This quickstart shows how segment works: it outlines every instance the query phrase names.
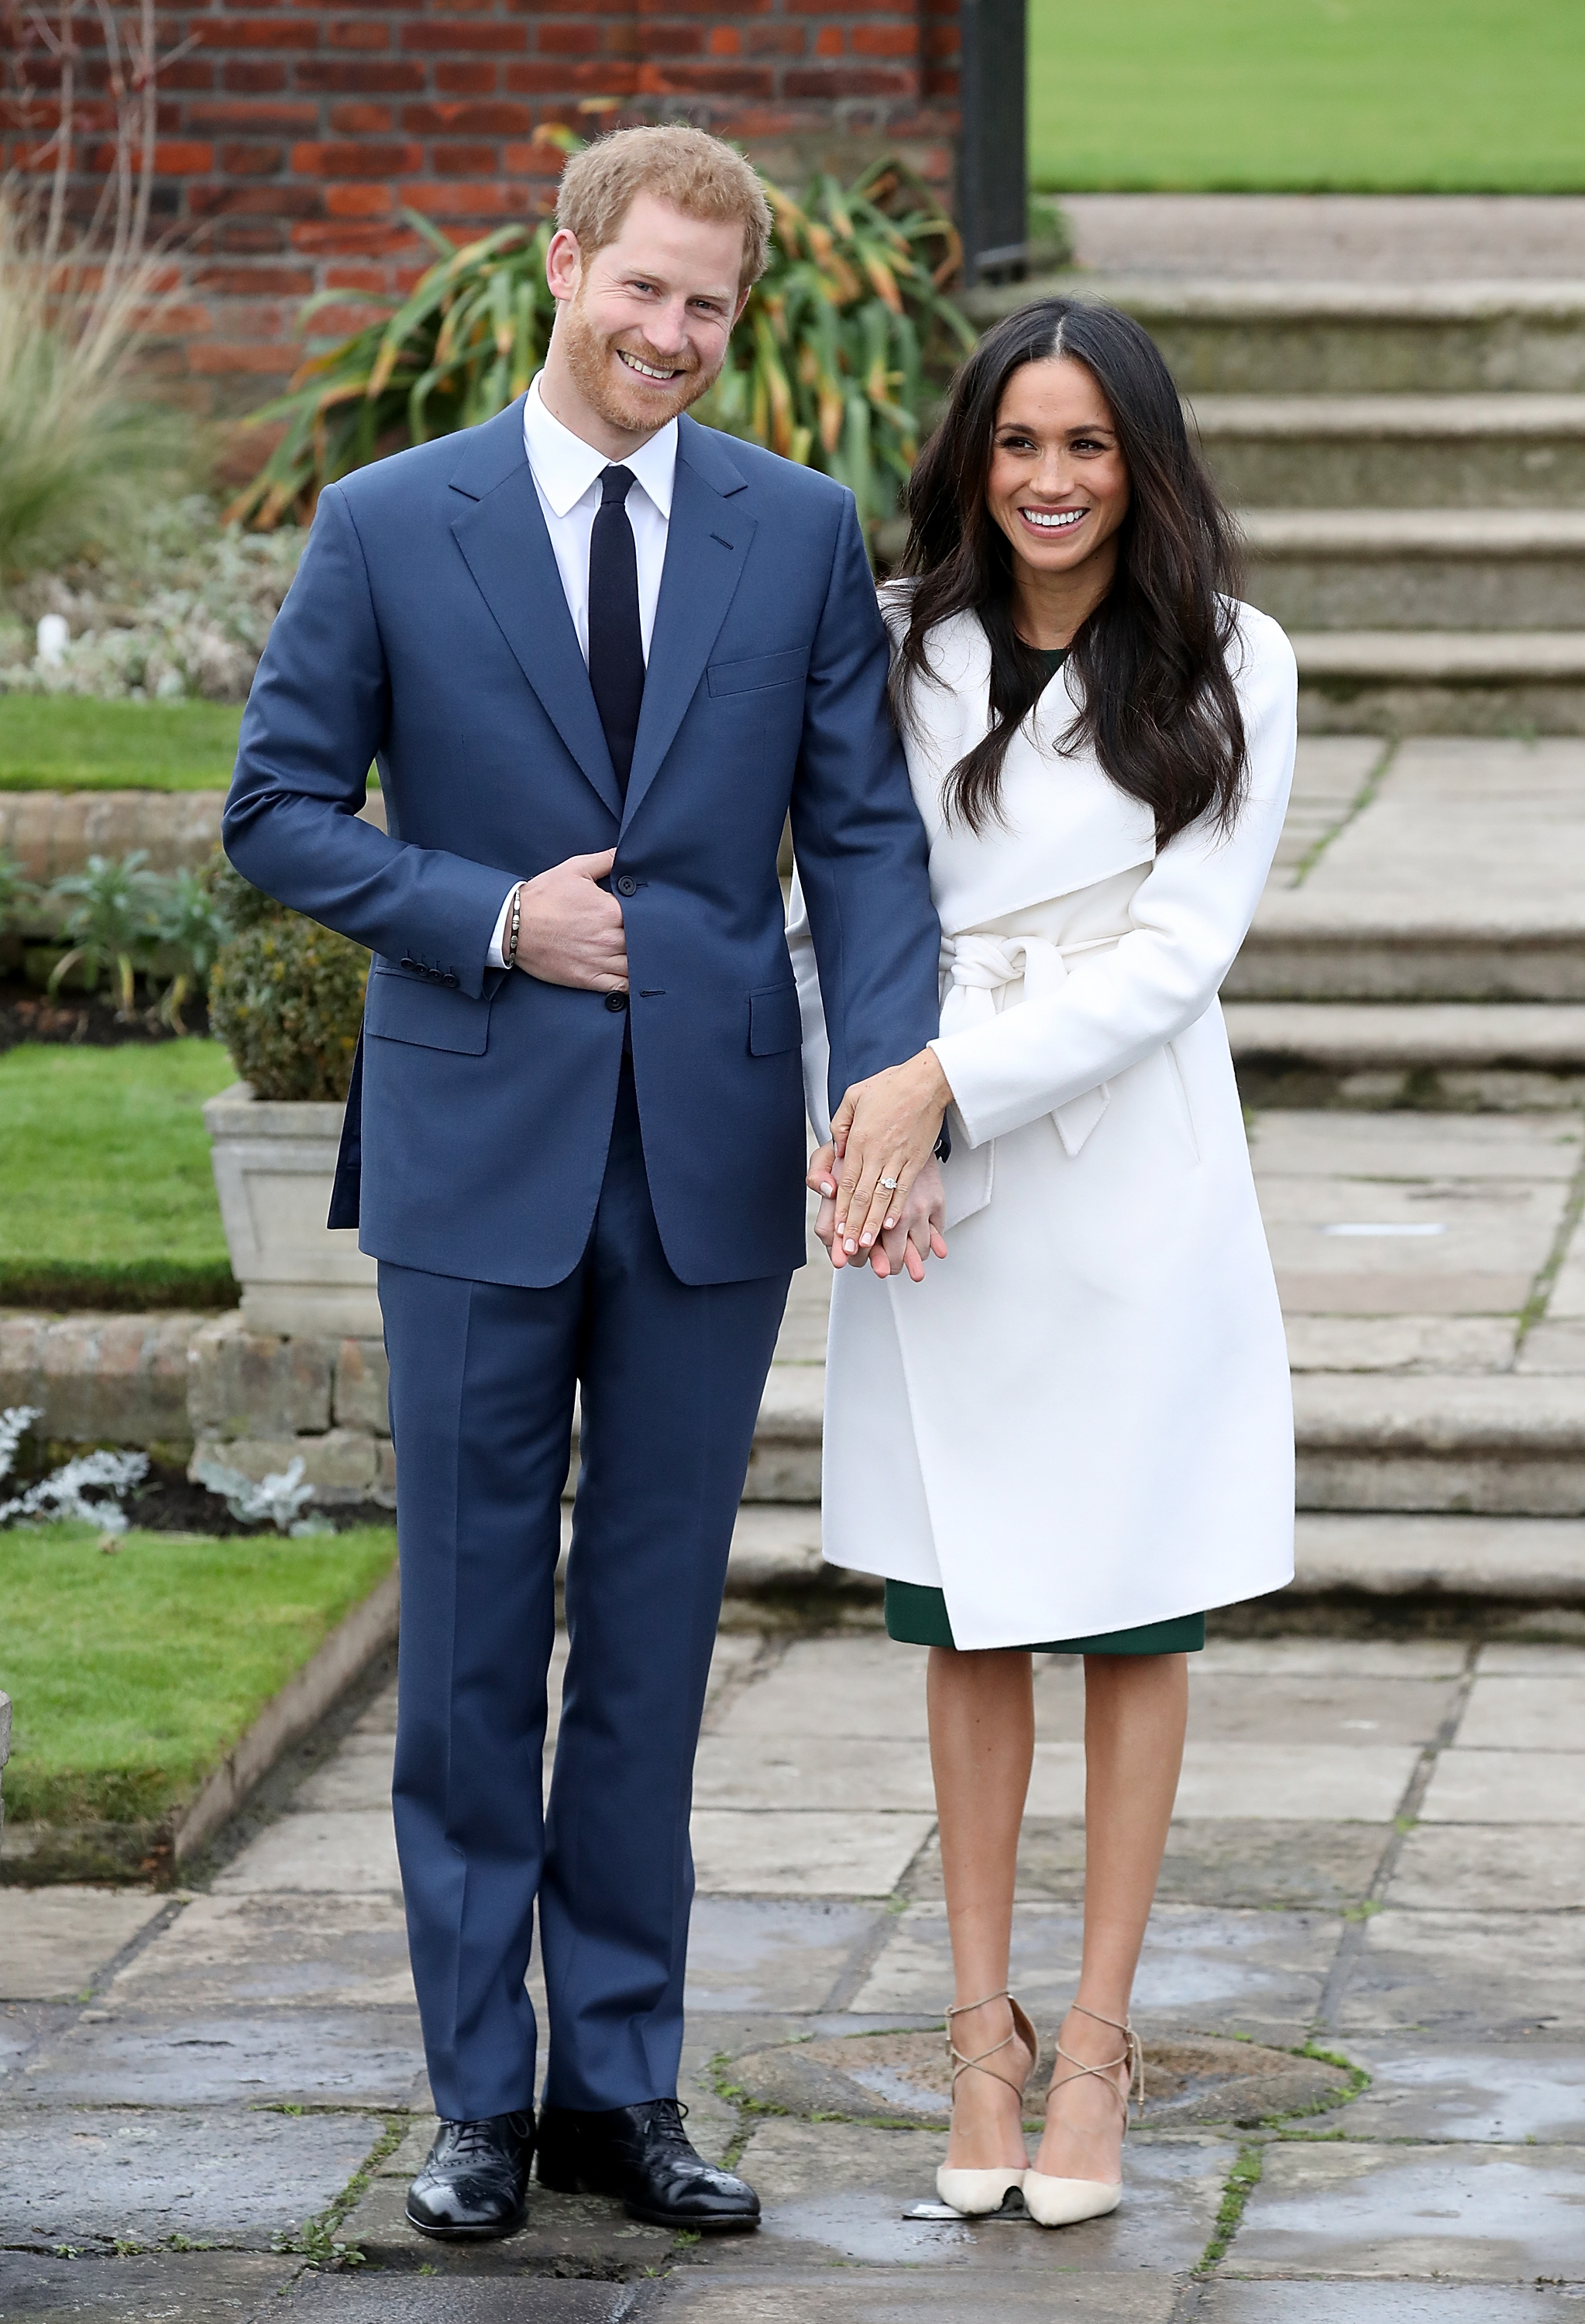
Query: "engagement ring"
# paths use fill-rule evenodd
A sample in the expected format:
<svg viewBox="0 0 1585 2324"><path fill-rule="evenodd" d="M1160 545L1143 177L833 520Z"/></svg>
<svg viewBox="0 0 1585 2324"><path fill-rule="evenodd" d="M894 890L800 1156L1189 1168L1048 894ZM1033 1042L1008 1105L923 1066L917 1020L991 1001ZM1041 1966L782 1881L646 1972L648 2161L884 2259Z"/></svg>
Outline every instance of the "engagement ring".
<svg viewBox="0 0 1585 2324"><path fill-rule="evenodd" d="M896 1191L899 1184L899 1180L896 1177L880 1176L879 1184L889 1191Z"/></svg>

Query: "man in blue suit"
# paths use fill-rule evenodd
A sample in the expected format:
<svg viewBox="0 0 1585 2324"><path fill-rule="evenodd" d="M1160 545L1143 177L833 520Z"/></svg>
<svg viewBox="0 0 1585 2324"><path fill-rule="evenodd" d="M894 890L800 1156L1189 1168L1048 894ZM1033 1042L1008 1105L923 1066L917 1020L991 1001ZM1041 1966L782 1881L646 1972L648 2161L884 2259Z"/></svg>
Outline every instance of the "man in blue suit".
<svg viewBox="0 0 1585 2324"><path fill-rule="evenodd" d="M363 469L322 493L303 564L273 630L244 718L224 842L248 880L374 953L334 1213L376 1258L391 1369L403 1609L394 1803L413 1966L440 2133L408 2200L414 2227L437 2236L502 2236L521 2223L534 2139L536 2019L524 1987L537 1903L550 2033L538 2155L546 2184L619 2192L638 2217L683 2227L752 2226L758 2199L693 2152L676 2100L692 1868L687 1835L693 1761L733 1520L791 1272L804 1260L806 1142L798 1005L784 936L777 846L789 811L832 1038L832 1096L916 1053L937 1029L937 947L923 834L886 706L887 648L852 496L830 481L681 416L721 369L731 328L764 262L770 218L749 165L698 130L619 132L568 164L548 267L558 316L546 367L526 397L484 425ZM581 1465L566 1597L570 1650L548 1808L540 1779L560 1518L576 1390L581 1390ZM898 1147L898 1228L926 1250L935 1166ZM377 758L390 835L356 818Z"/></svg>

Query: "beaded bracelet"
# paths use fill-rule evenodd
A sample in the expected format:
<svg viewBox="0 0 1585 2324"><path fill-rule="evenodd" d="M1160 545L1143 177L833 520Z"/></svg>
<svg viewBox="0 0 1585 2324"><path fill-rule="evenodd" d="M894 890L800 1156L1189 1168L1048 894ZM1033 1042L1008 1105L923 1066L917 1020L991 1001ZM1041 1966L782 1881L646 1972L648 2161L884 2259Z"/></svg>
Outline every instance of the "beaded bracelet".
<svg viewBox="0 0 1585 2324"><path fill-rule="evenodd" d="M514 966L519 947L521 910L521 884L512 892L509 928L503 956L506 968L510 970Z"/></svg>

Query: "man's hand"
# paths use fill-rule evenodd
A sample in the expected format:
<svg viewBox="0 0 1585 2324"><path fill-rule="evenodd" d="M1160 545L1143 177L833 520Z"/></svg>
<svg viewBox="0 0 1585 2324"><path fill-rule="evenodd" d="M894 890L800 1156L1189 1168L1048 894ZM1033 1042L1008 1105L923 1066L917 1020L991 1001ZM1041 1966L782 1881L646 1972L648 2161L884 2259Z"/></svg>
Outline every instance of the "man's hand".
<svg viewBox="0 0 1585 2324"><path fill-rule="evenodd" d="M835 1202L835 1250L839 1246L849 1261L869 1254L882 1232L898 1225L917 1177L931 1157L952 1092L934 1052L927 1048L910 1060L849 1088L833 1120L833 1141L840 1163Z"/></svg>
<svg viewBox="0 0 1585 2324"><path fill-rule="evenodd" d="M615 850L570 858L520 886L521 907L516 967L546 982L601 992L628 990L629 977L622 907L614 897L594 883L611 873Z"/></svg>

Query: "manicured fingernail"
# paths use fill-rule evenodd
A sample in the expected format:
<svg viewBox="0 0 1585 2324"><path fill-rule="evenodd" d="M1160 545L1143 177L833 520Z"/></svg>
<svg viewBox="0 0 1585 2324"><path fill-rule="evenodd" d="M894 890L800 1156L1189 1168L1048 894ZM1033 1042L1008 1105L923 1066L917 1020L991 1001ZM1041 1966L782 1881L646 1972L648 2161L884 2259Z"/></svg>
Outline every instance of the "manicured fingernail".
<svg viewBox="0 0 1585 2324"><path fill-rule="evenodd" d="M873 1241L874 1238L872 1234L867 1232L861 1237L861 1243L863 1248L868 1249Z"/></svg>
<svg viewBox="0 0 1585 2324"><path fill-rule="evenodd" d="M884 1222L884 1229L889 1230L895 1227L897 1223L896 1216L888 1216Z"/></svg>
<svg viewBox="0 0 1585 2324"><path fill-rule="evenodd" d="M849 1255L855 1255L859 1245L853 1240L849 1239L844 1241L844 1249Z"/></svg>
<svg viewBox="0 0 1585 2324"><path fill-rule="evenodd" d="M834 1198L837 1191L834 1183L829 1180L822 1180L821 1185L821 1190L825 1198Z"/></svg>

